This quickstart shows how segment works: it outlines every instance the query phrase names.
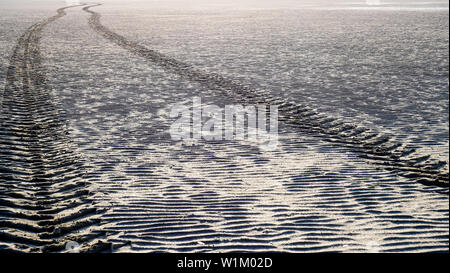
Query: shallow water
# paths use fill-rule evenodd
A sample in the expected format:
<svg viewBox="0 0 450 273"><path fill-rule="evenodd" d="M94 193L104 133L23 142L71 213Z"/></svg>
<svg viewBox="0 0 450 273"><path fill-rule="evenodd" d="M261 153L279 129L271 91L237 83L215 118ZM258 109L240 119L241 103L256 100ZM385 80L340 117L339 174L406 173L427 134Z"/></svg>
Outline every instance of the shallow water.
<svg viewBox="0 0 450 273"><path fill-rule="evenodd" d="M66 209L64 214L55 214L55 219L76 215L63 221L67 232L53 238L58 242L77 241L88 251L100 245L100 251L281 251L304 252L328 251L357 252L405 252L448 251L448 190L433 186L427 186L403 175L401 169L391 169L363 157L353 146L331 141L328 136L280 122L278 150L270 152L261 151L256 144L246 141L197 142L188 144L171 140L168 129L174 120L169 117L171 106L177 103L189 104L193 96L200 96L204 102L221 106L238 103L243 100L189 78L175 70L164 69L161 64L136 55L96 32L88 24L89 14L79 8L68 9L66 15L43 28L40 46L52 101L67 133L53 149L70 149L70 161L76 161L82 173L69 182L83 182L88 194L77 195L65 190L56 207ZM284 98L296 105L304 105L317 112L391 137L391 142L417 148L415 155L430 155L432 159L447 161L440 172L448 174L448 10L404 9L348 10L348 6L327 10L311 7L307 9L269 9L265 6L218 9L202 5L183 10L162 4L134 7L115 2L91 9L102 14L101 23L127 39L209 72L214 72L277 98ZM40 251L41 232L34 241L28 242L34 224L17 225L30 215L26 207L18 207L11 186L18 177L5 173L0 178L3 192L0 216L3 222L1 248L25 251ZM15 41L35 21L55 14L56 7L48 6L38 13L32 9L21 11L27 19L22 21L2 16L2 70L6 68ZM2 162L11 163L5 155L10 148L2 142ZM67 204L79 198L84 201L73 209ZM2 112L3 123L9 112ZM13 239L3 234L18 235ZM51 165L43 171L51 173ZM59 176L52 174L52 182Z"/></svg>

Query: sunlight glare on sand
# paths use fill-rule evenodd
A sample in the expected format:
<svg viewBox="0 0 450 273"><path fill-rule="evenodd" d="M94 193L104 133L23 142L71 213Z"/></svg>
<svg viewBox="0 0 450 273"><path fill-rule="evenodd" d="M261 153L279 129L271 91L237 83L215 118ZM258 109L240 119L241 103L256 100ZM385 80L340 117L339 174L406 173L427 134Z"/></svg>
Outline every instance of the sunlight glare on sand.
<svg viewBox="0 0 450 273"><path fill-rule="evenodd" d="M80 1L78 0L65 0L66 4L69 5L79 5L80 3Z"/></svg>
<svg viewBox="0 0 450 273"><path fill-rule="evenodd" d="M366 4L369 5L381 5L381 1L379 0L366 0Z"/></svg>

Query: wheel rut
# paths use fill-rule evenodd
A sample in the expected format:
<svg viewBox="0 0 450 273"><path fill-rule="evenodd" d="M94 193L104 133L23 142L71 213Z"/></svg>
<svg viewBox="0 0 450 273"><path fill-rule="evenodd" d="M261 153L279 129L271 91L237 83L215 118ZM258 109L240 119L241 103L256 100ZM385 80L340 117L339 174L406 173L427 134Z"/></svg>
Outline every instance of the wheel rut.
<svg viewBox="0 0 450 273"><path fill-rule="evenodd" d="M43 65L39 45L43 27L66 15L65 10L74 6L57 9L57 14L33 25L19 38L10 58L6 82L1 102L0 117L0 250L6 251L47 252L57 252L65 250L67 242L74 241L80 244L82 251L88 251L106 246L98 238L101 234L92 228L100 223L99 212L95 207L89 184L82 180L85 172L82 158L73 151L62 109L53 98Z"/></svg>

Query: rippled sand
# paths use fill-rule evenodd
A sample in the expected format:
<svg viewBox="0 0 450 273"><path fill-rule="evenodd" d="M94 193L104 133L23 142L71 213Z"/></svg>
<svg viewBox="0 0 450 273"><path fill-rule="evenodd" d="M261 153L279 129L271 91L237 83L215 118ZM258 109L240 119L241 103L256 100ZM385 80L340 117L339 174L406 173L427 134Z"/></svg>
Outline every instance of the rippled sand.
<svg viewBox="0 0 450 273"><path fill-rule="evenodd" d="M353 252L413 252L448 251L448 11L421 12L355 13L348 11L287 10L275 11L183 11L147 8L140 11L115 5L103 5L87 10L98 12L100 17L76 7L67 10L65 16L45 23L43 30L28 27L43 18L53 16L57 7L42 8L40 17L20 24L4 19L11 33L2 28L2 58L5 85L1 118L0 147L0 249L22 251L64 251L66 241L80 242L83 251L169 251L224 252L228 251ZM190 104L193 96L201 97L205 104L267 103L280 105L280 145L276 151L265 152L249 141L183 142L172 141L168 130L173 122L169 115L172 106L178 103Z"/></svg>

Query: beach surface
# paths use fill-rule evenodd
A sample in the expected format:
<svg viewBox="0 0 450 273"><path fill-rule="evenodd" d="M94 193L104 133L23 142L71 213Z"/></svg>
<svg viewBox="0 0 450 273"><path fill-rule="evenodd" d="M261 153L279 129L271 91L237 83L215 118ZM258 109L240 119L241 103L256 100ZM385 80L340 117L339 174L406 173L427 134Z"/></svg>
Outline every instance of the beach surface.
<svg viewBox="0 0 450 273"><path fill-rule="evenodd" d="M62 9L64 2L52 1L26 6L0 3L0 79L0 162L0 251L39 252L66 252L68 243L75 242L81 251L112 252L448 252L449 243L448 146L448 43L448 4L400 4L369 8L362 5L337 4L326 8L309 4L294 6L288 0L276 7L262 3L209 5L204 2L187 6L152 3L108 1L98 6L85 5ZM220 106L266 104L279 106L278 147L267 152L250 140L180 141L171 139L170 128L175 120L169 113L176 104L190 106L194 97L201 97L202 103Z"/></svg>

